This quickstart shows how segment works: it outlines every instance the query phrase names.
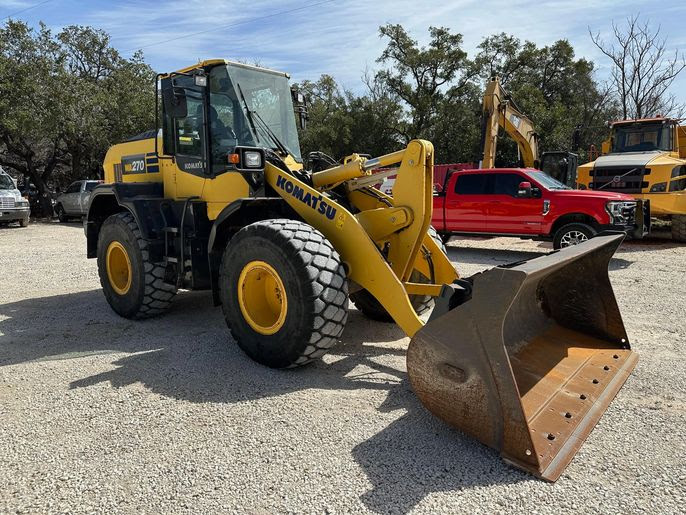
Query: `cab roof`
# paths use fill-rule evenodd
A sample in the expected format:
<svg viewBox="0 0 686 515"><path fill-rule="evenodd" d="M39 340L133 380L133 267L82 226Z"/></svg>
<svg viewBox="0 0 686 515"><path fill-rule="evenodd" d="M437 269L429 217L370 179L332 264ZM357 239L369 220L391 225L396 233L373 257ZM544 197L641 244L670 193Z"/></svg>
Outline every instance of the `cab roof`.
<svg viewBox="0 0 686 515"><path fill-rule="evenodd" d="M175 71L178 73L187 73L194 70L210 66L214 66L222 64L265 72L274 74L290 78L289 73L282 72L259 66L250 65L224 59L208 59Z"/></svg>
<svg viewBox="0 0 686 515"><path fill-rule="evenodd" d="M671 122L677 122L677 120L672 118L668 118L660 116L656 116L658 117L635 119L620 120L612 122L612 126L624 125L628 125L640 123L648 123Z"/></svg>

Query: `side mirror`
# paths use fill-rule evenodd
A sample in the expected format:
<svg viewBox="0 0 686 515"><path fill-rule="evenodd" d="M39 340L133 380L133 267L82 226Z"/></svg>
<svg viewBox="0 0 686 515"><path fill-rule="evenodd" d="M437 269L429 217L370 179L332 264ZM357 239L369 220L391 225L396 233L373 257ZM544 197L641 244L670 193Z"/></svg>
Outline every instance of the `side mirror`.
<svg viewBox="0 0 686 515"><path fill-rule="evenodd" d="M175 87L171 87L163 89L162 94L165 112L175 118L184 118L188 116L187 107L187 101L185 91L183 88Z"/></svg>
<svg viewBox="0 0 686 515"><path fill-rule="evenodd" d="M524 181L519 184L517 193L517 197L522 198L531 198L532 194L532 187L531 183L527 181Z"/></svg>

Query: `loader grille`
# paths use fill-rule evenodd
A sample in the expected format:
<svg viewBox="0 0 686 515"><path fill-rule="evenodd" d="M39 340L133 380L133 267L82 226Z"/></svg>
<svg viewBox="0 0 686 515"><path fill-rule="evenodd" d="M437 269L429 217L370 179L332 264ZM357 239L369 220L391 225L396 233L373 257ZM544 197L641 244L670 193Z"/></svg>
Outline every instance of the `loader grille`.
<svg viewBox="0 0 686 515"><path fill-rule="evenodd" d="M15 208L15 199L12 197L0 197L0 208L5 208L3 209L11 208Z"/></svg>
<svg viewBox="0 0 686 515"><path fill-rule="evenodd" d="M648 186L648 182L643 180L645 175L650 175L650 169L643 167L597 167L590 171L590 176L594 178L589 187L594 190L602 190L627 193L639 193Z"/></svg>

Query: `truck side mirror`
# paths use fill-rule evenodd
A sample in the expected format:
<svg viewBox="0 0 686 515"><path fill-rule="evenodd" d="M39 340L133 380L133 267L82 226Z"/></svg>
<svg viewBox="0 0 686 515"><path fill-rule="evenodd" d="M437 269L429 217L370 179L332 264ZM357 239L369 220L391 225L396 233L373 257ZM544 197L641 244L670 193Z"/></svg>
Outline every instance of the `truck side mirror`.
<svg viewBox="0 0 686 515"><path fill-rule="evenodd" d="M183 118L187 117L187 101L185 91L183 88L177 87L170 87L162 90L162 95L165 112L175 118Z"/></svg>
<svg viewBox="0 0 686 515"><path fill-rule="evenodd" d="M532 187L531 183L527 181L524 181L519 183L517 194L517 198L532 198Z"/></svg>

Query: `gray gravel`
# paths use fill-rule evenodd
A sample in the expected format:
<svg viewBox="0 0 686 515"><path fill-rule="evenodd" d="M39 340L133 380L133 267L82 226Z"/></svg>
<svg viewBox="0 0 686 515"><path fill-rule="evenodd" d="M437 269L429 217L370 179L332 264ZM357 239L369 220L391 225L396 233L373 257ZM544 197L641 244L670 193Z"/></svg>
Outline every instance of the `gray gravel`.
<svg viewBox="0 0 686 515"><path fill-rule="evenodd" d="M425 411L411 392L405 372L404 351L408 341L395 326L370 322L353 310L339 346L320 363L294 371L273 371L254 364L231 342L220 312L207 293L180 293L167 316L138 323L119 318L109 309L99 288L95 260L86 260L83 230L77 225L33 224L28 228L0 228L0 512L229 512L528 513L671 513L684 512L686 497L686 377L683 347L685 336L686 247L662 240L623 245L613 262L611 276L635 350L641 354L638 367L558 483L548 484L504 464L495 452L449 428ZM505 262L526 258L548 250L550 245L513 239L463 239L451 241L449 255L465 275Z"/></svg>

